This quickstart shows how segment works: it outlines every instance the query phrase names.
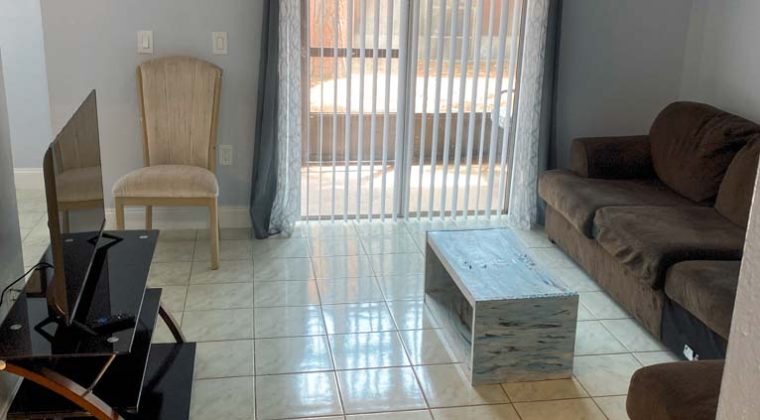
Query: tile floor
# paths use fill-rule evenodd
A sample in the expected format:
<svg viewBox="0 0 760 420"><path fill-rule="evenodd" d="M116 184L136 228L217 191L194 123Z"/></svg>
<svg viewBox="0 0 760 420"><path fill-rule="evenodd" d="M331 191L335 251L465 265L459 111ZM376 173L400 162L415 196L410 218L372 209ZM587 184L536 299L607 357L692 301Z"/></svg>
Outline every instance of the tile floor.
<svg viewBox="0 0 760 420"><path fill-rule="evenodd" d="M573 379L469 387L458 364L436 331L438 325L423 307L423 250L425 230L498 226L500 222L411 222L405 223L301 223L292 238L274 238L264 241L251 240L249 230L223 230L221 246L221 269L209 271L206 231L162 231L149 280L151 286L164 288L163 300L179 321L188 339L198 342L191 419L259 420L305 418L374 420L469 419L524 420L625 419L625 395L631 374L641 366L675 359L643 330L539 231L519 234L536 259L560 281L581 294ZM26 265L31 265L47 244L45 220L39 192L20 190L18 194ZM169 331L160 323L155 340L171 341Z"/></svg>

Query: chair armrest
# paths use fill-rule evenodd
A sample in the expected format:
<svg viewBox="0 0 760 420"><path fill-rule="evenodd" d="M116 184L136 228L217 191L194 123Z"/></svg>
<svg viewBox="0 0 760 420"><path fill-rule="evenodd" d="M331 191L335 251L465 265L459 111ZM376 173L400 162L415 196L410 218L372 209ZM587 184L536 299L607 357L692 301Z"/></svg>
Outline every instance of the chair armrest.
<svg viewBox="0 0 760 420"><path fill-rule="evenodd" d="M650 142L647 135L634 136L585 138L580 138L573 140L571 148L571 169L581 176L589 178L616 179L632 179L651 178L655 176L652 163Z"/></svg>

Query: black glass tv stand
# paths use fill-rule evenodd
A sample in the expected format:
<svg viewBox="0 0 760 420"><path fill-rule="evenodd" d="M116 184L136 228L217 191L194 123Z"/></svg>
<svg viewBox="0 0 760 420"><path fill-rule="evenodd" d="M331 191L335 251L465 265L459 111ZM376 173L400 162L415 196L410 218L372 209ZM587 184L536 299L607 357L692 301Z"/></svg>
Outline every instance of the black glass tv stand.
<svg viewBox="0 0 760 420"><path fill-rule="evenodd" d="M103 266L91 288L89 301L78 309L77 320L84 325L101 317L119 314L134 315L135 325L107 334L91 334L58 322L49 322L52 315L48 309L46 294L49 280L45 269L39 270L28 282L0 327L0 369L24 378L9 410L8 419L48 419L93 417L99 419L187 419L189 415L196 344L186 342L176 322L160 303L161 288L146 288L149 270L159 231L120 231L111 233L122 240L109 244L103 254ZM153 336L159 316L166 323L176 342L165 344L152 344ZM49 249L41 261L52 263Z"/></svg>

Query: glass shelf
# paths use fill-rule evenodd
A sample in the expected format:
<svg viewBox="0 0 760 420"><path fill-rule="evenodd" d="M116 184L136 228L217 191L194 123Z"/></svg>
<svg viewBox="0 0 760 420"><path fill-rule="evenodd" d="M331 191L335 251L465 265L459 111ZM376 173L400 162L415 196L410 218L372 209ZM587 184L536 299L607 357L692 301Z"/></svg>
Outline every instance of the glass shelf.
<svg viewBox="0 0 760 420"><path fill-rule="evenodd" d="M111 334L96 336L86 334L75 328L52 322L46 294L52 273L51 269L40 269L33 274L0 327L0 360L25 360L82 357L100 357L130 353L138 325ZM99 318L119 314L130 314L139 319L152 258L158 236L158 231L119 231L109 233L125 239L103 251L104 257L88 283L77 313L76 319L85 324ZM42 258L41 262L53 263L49 248Z"/></svg>

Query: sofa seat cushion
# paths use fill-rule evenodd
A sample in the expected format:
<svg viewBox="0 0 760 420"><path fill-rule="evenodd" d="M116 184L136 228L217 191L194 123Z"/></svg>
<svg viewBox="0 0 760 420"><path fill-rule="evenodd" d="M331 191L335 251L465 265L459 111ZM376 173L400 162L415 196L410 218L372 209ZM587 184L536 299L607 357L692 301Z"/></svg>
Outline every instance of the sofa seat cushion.
<svg viewBox="0 0 760 420"><path fill-rule="evenodd" d="M656 180L627 180L593 179L581 177L572 172L563 170L545 171L541 176L539 182L539 194L549 205L561 214L580 232L590 238L592 237L593 219L598 209L610 206L630 206L641 205L664 206L684 206L695 205L691 201L675 193Z"/></svg>
<svg viewBox="0 0 760 420"><path fill-rule="evenodd" d="M741 262L737 261L687 261L673 265L667 273L665 284L665 292L668 297L700 320L708 327L727 340L729 336L730 328Z"/></svg>
<svg viewBox="0 0 760 420"><path fill-rule="evenodd" d="M626 404L626 409L631 420L714 420L716 415L724 365L722 360L691 362L677 362L653 365L637 370L631 378Z"/></svg>
<svg viewBox="0 0 760 420"><path fill-rule="evenodd" d="M218 196L219 190L218 183L215 175L207 169L200 167L185 165L158 165L141 168L133 171L124 176L116 182L113 188L114 197L125 198L214 198Z"/></svg>
<svg viewBox="0 0 760 420"><path fill-rule="evenodd" d="M594 234L599 244L610 254L624 265L638 279L656 289L662 288L666 272L672 265L682 261L697 260L736 260L741 259L745 233L743 229L731 223L717 212L714 208L697 206L683 207L635 206L631 207L607 207L597 211L594 221Z"/></svg>

